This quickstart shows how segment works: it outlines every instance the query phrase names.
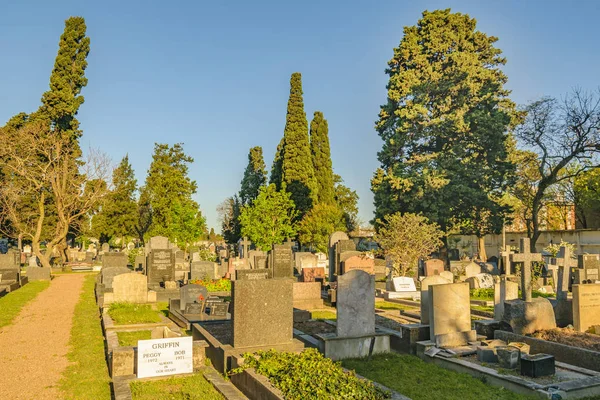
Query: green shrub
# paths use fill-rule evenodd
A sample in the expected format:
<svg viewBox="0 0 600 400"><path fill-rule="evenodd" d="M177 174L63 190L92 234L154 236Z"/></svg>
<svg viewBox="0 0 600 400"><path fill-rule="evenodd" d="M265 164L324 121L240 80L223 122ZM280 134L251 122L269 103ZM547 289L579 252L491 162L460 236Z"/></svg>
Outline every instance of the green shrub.
<svg viewBox="0 0 600 400"><path fill-rule="evenodd" d="M231 280L227 279L212 280L207 278L202 279L190 280L189 283L194 284L198 284L206 287L209 292L224 292L231 291Z"/></svg>
<svg viewBox="0 0 600 400"><path fill-rule="evenodd" d="M286 400L312 400L336 398L347 398L367 400L377 400L390 398L390 394L375 386L368 380L359 379L353 371L346 372L342 369L341 364L324 357L315 349L305 349L301 354L294 353L270 351L260 351L255 354L247 353L243 355L245 362L242 367L230 371L230 375L238 374L246 368L254 368L256 372L268 378L271 384L281 390Z"/></svg>

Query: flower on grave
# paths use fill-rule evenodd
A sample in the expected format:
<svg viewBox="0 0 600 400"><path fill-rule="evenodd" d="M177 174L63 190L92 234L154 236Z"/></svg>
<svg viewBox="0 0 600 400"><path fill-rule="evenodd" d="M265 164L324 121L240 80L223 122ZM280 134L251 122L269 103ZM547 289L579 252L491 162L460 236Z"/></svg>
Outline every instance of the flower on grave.
<svg viewBox="0 0 600 400"><path fill-rule="evenodd" d="M204 297L201 293L198 297L199 300L202 301L204 300Z"/></svg>

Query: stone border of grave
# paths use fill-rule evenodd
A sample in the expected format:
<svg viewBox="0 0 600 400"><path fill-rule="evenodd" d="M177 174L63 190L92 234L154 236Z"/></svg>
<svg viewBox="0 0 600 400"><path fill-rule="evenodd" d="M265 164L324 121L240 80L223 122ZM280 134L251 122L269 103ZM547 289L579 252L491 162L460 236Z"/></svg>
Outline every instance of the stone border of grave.
<svg viewBox="0 0 600 400"><path fill-rule="evenodd" d="M458 358L448 358L436 353L432 358L424 353L434 345L434 342L426 341L417 343L417 356L424 361L432 363L446 369L461 373L466 373L476 378L480 379L485 378L487 384L504 388L516 393L541 396L545 398L551 398L552 394L563 392L567 394L565 398L576 398L597 395L600 388L600 375L595 371L570 365L564 363L556 362L556 366L589 376L588 378L543 385L533 382L527 380L518 376L510 375L503 375L494 369L486 367Z"/></svg>
<svg viewBox="0 0 600 400"><path fill-rule="evenodd" d="M532 353L544 353L554 355L557 361L570 364L578 367L600 372L600 352L581 348L544 340L527 336L520 335L510 332L499 330L494 331L494 338L505 341L516 342L523 342L529 345Z"/></svg>
<svg viewBox="0 0 600 400"><path fill-rule="evenodd" d="M161 313L159 315L161 319L161 322L155 323L132 324L126 325L116 325L113 320L108 313L108 307L103 307L101 313L102 311L102 327L105 333L111 331L117 332L130 331L147 330L151 330L157 327L173 327L177 325Z"/></svg>

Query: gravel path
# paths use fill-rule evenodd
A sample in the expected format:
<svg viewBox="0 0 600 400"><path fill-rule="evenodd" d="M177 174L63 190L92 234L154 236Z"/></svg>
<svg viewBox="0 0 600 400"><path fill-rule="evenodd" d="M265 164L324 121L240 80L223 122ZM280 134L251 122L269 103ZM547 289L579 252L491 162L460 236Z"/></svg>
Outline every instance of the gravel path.
<svg viewBox="0 0 600 400"><path fill-rule="evenodd" d="M50 286L24 307L12 324L0 329L0 395L2 399L60 399L61 395L58 386L62 373L68 364L67 355L74 308L79 299L85 275L73 274L56 277L51 283Z"/></svg>

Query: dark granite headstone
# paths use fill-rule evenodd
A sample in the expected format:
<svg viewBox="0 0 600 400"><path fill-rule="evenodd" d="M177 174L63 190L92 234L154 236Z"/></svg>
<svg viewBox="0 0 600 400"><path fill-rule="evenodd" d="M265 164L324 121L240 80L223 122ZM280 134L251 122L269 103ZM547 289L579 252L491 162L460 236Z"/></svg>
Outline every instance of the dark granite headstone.
<svg viewBox="0 0 600 400"><path fill-rule="evenodd" d="M189 284L181 287L180 290L180 310L185 311L188 304L196 302L202 305L202 309L204 308L204 304L208 297L208 293L207 288L201 285L193 284Z"/></svg>
<svg viewBox="0 0 600 400"><path fill-rule="evenodd" d="M525 354L521 354L520 367L521 376L523 375L535 378L546 376L554 375L556 371L555 366L555 357L552 355L539 353L533 355Z"/></svg>
<svg viewBox="0 0 600 400"><path fill-rule="evenodd" d="M341 257L341 254L347 252L356 252L356 245L353 240L340 240L335 244L334 259L335 275L341 275L341 262L344 261ZM352 255L357 255L356 253L352 253Z"/></svg>
<svg viewBox="0 0 600 400"><path fill-rule="evenodd" d="M147 264L147 268L148 284L159 284L164 281L169 281L175 279L175 261L174 252L170 249L153 249L148 257Z"/></svg>
<svg viewBox="0 0 600 400"><path fill-rule="evenodd" d="M293 269L292 252L291 248L287 245L274 245L271 253L272 255L272 264L273 278L286 278L293 277Z"/></svg>
<svg viewBox="0 0 600 400"><path fill-rule="evenodd" d="M220 303L215 303L211 304L211 306L209 310L209 314L210 316L219 317L226 317L228 312L229 306L229 302L218 302Z"/></svg>
<svg viewBox="0 0 600 400"><path fill-rule="evenodd" d="M267 268L267 256L263 255L258 255L256 256L255 257L254 264L254 268L257 269L263 269Z"/></svg>
<svg viewBox="0 0 600 400"><path fill-rule="evenodd" d="M264 279L268 279L272 278L272 274L271 270L267 269L254 269L250 270L236 270L236 280L251 280Z"/></svg>

